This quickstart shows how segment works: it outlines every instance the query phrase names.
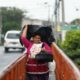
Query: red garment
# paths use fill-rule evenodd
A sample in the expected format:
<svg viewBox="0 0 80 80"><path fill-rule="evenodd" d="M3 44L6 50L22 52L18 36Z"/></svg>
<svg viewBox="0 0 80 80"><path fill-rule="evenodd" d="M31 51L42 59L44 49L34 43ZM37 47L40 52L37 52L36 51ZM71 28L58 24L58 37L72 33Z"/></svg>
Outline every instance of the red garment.
<svg viewBox="0 0 80 80"><path fill-rule="evenodd" d="M48 73L49 72L48 63L38 64L37 65L37 61L35 59L29 58L29 60L26 64L26 67L27 73L34 74L41 74ZM33 43L29 41L29 40L24 37L21 37L21 40L24 45L27 49L27 58L30 53L30 50L33 44ZM49 52L51 52L51 48L45 43L44 44L45 49Z"/></svg>

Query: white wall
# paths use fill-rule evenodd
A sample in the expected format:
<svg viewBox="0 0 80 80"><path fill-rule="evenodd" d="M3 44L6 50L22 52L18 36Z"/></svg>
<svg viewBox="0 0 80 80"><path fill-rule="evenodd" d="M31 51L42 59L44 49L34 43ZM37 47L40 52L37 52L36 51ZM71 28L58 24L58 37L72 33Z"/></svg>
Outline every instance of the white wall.
<svg viewBox="0 0 80 80"><path fill-rule="evenodd" d="M22 21L22 27L26 24L35 24L42 25L43 23L43 21L42 20L32 19L23 18Z"/></svg>

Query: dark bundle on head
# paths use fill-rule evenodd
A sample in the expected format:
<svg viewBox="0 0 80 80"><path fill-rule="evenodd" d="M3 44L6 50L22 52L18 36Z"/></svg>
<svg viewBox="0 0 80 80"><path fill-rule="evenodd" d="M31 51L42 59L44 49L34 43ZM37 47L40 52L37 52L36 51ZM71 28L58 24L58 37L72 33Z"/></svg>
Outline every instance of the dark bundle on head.
<svg viewBox="0 0 80 80"><path fill-rule="evenodd" d="M48 43L48 45L52 45L50 44L55 41L52 31L51 27L47 27L41 26L43 27L39 28L37 32L41 35L41 37L42 41Z"/></svg>
<svg viewBox="0 0 80 80"><path fill-rule="evenodd" d="M38 34L38 31L40 27L40 25L28 25L28 29L27 36L26 36L29 41L33 35Z"/></svg>
<svg viewBox="0 0 80 80"><path fill-rule="evenodd" d="M41 41L48 43L49 45L53 42L55 41L52 31L51 27L49 26L35 25L28 25L28 29L26 38L29 40L32 39L30 38L36 35L39 35L41 37ZM24 28L24 27L23 26L23 28Z"/></svg>
<svg viewBox="0 0 80 80"><path fill-rule="evenodd" d="M33 33L32 36L32 37L36 37L34 36L39 35L41 38L41 34L37 31Z"/></svg>

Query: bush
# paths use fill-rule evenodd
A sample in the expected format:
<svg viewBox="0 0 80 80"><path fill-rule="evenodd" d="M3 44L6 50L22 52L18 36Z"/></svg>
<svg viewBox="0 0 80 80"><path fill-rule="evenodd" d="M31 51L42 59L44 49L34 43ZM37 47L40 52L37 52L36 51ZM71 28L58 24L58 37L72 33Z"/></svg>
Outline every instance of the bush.
<svg viewBox="0 0 80 80"><path fill-rule="evenodd" d="M80 56L80 30L74 30L76 31L72 30L74 31L68 31L66 34L65 40L62 44L62 47L66 54L73 60L75 60L73 61L80 65L80 58L79 60Z"/></svg>
<svg viewBox="0 0 80 80"><path fill-rule="evenodd" d="M66 34L65 40L62 45L62 47L68 50L75 50L80 49L80 31L79 30L75 31L74 30L72 31L68 31Z"/></svg>

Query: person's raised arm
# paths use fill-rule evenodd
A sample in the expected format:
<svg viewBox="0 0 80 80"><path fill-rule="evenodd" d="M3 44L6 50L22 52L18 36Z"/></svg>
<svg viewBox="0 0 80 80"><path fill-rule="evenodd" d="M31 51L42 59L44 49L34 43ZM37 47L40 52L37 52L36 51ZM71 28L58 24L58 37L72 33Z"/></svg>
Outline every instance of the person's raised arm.
<svg viewBox="0 0 80 80"><path fill-rule="evenodd" d="M26 37L27 33L28 27L27 25L24 25L21 36L24 37Z"/></svg>
<svg viewBox="0 0 80 80"><path fill-rule="evenodd" d="M26 38L27 34L28 27L29 26L25 25L22 30L21 37L21 39L22 45L23 43L25 47L28 47L30 45L30 41Z"/></svg>

